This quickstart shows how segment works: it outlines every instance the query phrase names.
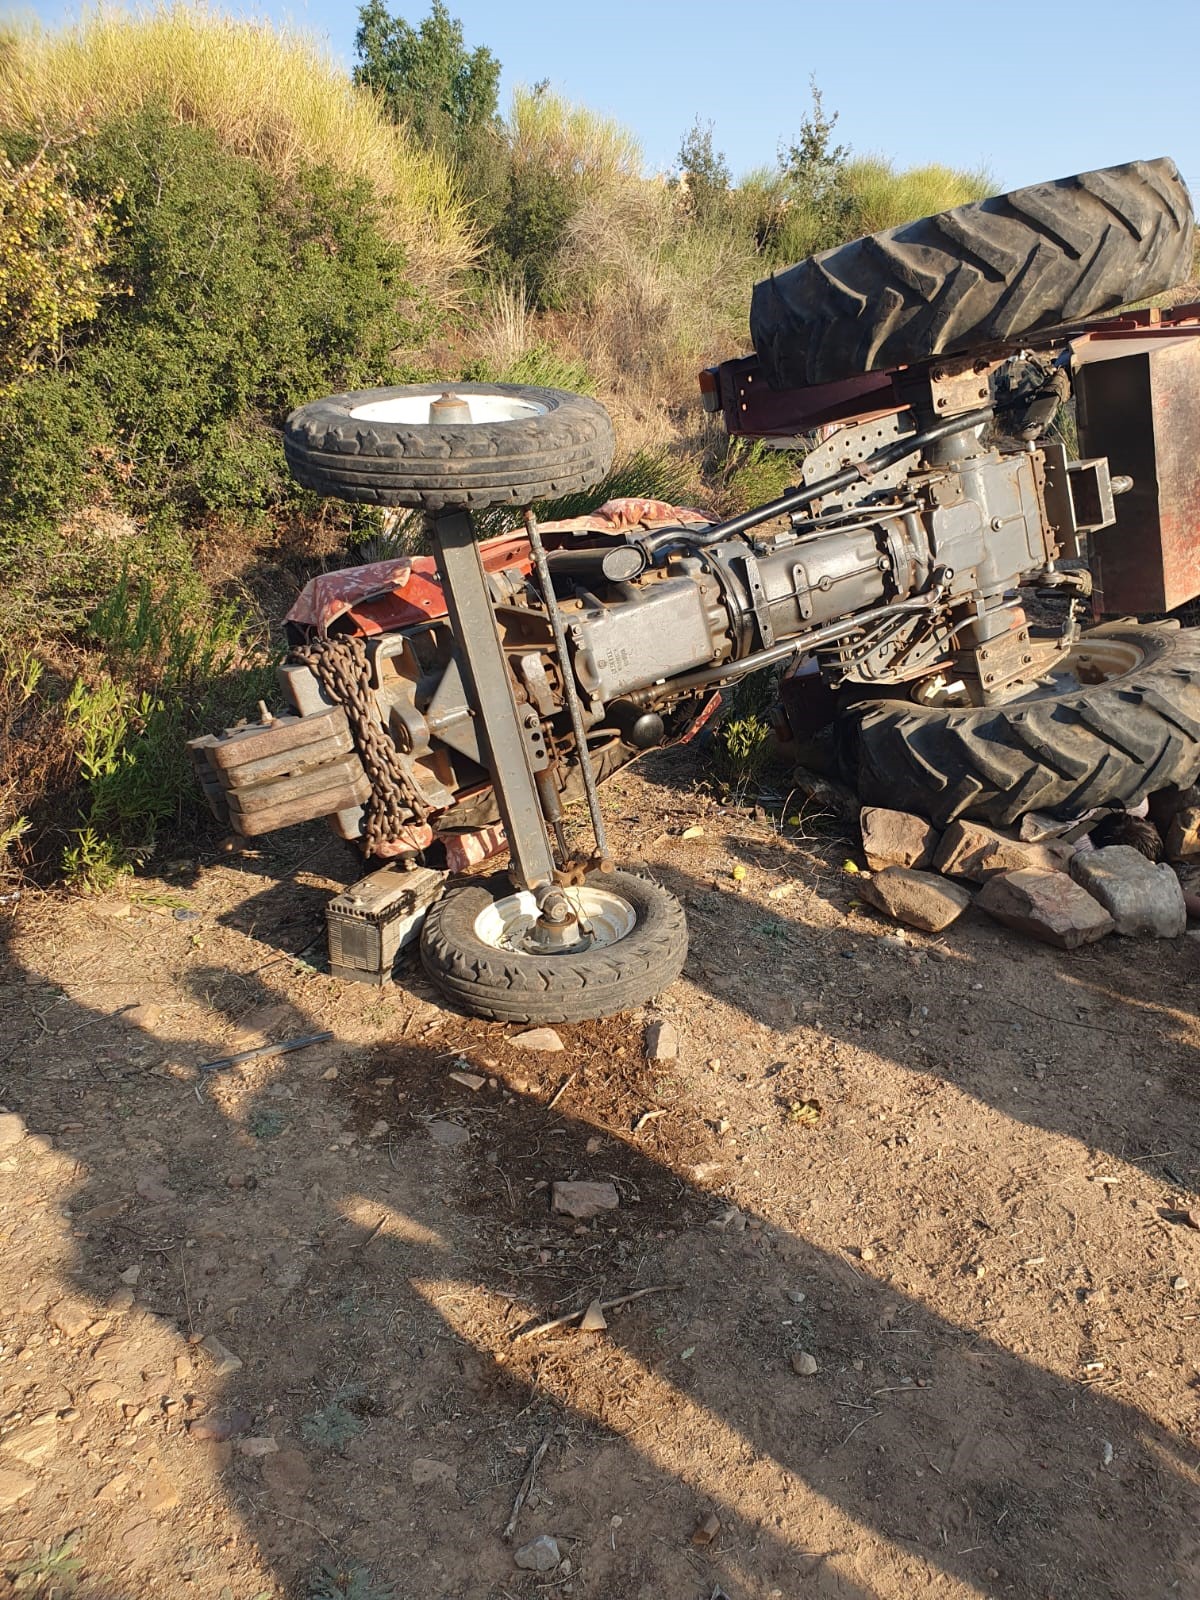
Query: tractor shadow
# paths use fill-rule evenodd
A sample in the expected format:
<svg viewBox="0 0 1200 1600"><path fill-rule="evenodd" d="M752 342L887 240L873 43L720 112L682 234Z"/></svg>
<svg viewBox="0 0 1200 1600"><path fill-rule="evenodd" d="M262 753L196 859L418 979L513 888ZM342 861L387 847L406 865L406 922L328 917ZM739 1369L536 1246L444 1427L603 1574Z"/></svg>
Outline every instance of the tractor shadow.
<svg viewBox="0 0 1200 1600"><path fill-rule="evenodd" d="M1117 1393L1043 1368L905 1291L894 1271L874 1275L809 1240L788 1204L760 1214L745 1205L716 1133L694 1113L680 1084L644 1060L623 1019L562 1029L564 1053L532 1061L500 1028L442 1015L367 1049L335 1044L196 1081L193 1064L214 1055L211 1038L155 1033L61 996L52 1023L9 1053L4 1100L53 1141L53 1156L22 1141L11 1178L18 1194L53 1160L70 1226L61 1265L29 1265L102 1314L131 1263L139 1267L136 1306L120 1329L148 1416L113 1423L86 1400L109 1338L62 1348L58 1378L78 1400L80 1441L120 1460L151 1437L159 1469L182 1487L157 1522L155 1591L236 1580L235 1556L212 1553L202 1518L215 1486L253 1557L294 1594L320 1559L362 1565L401 1592L469 1597L535 1595L548 1580L514 1572L510 1548L497 1538L536 1446L549 1435L538 1491L515 1542L552 1530L572 1556L574 1596L753 1597L804 1592L862 1600L948 1579L974 1593L1024 1597L1157 1593L1194 1583L1195 1452ZM121 1503L84 1536L98 1574L133 1565L116 1592L146 1579L130 1551L147 1511ZM336 986L316 978L311 1009L272 989L279 1037L315 1032L337 1014ZM230 1443L198 1444L188 1424L236 1409L278 1448L259 1459ZM613 1184L619 1206L582 1221L550 1210L550 1185L567 1179ZM53 1475L41 1471L24 1522L40 1539L79 1523L80 1507L55 1500ZM539 1321L641 1289L653 1291L611 1312L606 1332L534 1331ZM213 966L196 986L232 1015L246 1003L234 974ZM241 1365L223 1379L189 1339L211 1334ZM721 940L725 960L749 934L730 907ZM712 1509L721 1529L708 1547L690 1542L698 1517ZM17 1338L45 1328L42 1308L11 1313ZM794 1353L815 1352L819 1375L796 1376ZM451 1070L478 1073L477 1089L448 1077ZM31 974L10 961L10 985Z"/></svg>

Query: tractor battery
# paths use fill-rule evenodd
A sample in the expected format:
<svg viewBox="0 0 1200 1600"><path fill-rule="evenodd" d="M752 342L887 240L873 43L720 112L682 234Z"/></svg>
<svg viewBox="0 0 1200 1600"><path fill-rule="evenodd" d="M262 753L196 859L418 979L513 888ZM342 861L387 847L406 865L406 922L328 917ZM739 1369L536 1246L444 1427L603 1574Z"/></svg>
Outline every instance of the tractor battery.
<svg viewBox="0 0 1200 1600"><path fill-rule="evenodd" d="M380 986L390 980L397 954L417 937L427 912L440 893L448 873L428 868L405 870L394 864L369 874L335 897L326 908L330 972L333 977Z"/></svg>

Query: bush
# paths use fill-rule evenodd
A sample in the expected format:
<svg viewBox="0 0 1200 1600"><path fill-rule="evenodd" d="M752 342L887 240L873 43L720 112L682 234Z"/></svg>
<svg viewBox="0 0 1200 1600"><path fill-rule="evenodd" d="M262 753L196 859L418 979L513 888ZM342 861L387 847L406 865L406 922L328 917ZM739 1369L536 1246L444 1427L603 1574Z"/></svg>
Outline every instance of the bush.
<svg viewBox="0 0 1200 1600"><path fill-rule="evenodd" d="M0 54L0 129L37 130L56 139L71 138L82 128L136 118L145 107L162 107L170 121L210 132L221 149L245 158L285 184L304 170L326 165L352 184L362 182L376 199L384 237L404 251L414 283L441 304L452 300L476 250L475 236L446 159L394 124L369 92L355 89L338 64L307 38L271 25L218 16L197 5L178 3L135 15L97 8L71 27L50 34L26 26L9 31Z"/></svg>
<svg viewBox="0 0 1200 1600"><path fill-rule="evenodd" d="M82 202L68 187L73 173L68 164L57 171L44 145L17 166L0 152L0 398L18 377L27 376L42 365L62 361L68 332L97 315L103 288L100 270L107 260L107 217L101 208Z"/></svg>
<svg viewBox="0 0 1200 1600"><path fill-rule="evenodd" d="M197 582L179 578L164 583L126 573L89 620L89 640L103 652L104 669L76 677L62 707L64 735L75 761L82 792L79 823L62 858L66 875L81 886L102 887L111 874L152 846L163 823L199 819L204 810L185 746L191 736L227 725L248 714L274 687L274 664L263 649L247 640L247 618L232 604L211 603Z"/></svg>
<svg viewBox="0 0 1200 1600"><path fill-rule="evenodd" d="M0 535L9 554L21 550L32 531L52 526L87 494L135 512L162 514L164 507L189 520L225 509L260 510L290 492L276 432L288 408L315 394L391 376L390 350L406 332L396 309L405 289L401 253L384 238L368 185L321 167L300 169L286 183L246 158L229 154L210 131L172 121L164 109L147 107L82 142L75 155L75 183L88 207L108 206L113 222L107 275L111 293L64 367L20 384L0 418Z"/></svg>

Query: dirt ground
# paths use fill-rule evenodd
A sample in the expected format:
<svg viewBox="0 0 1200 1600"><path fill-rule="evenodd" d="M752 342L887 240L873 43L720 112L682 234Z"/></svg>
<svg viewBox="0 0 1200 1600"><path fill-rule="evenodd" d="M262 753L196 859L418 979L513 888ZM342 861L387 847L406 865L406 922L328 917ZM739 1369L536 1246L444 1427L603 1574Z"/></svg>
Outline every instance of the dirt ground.
<svg viewBox="0 0 1200 1600"><path fill-rule="evenodd" d="M643 1013L562 1029L563 1052L537 1055L512 1043L516 1030L445 1011L410 962L389 990L340 985L321 972L325 898L357 874L354 858L320 830L289 833L248 857L205 855L95 902L29 894L11 903L0 1007L0 1104L25 1120L0 1125L0 1592L123 1600L135 1597L662 1600L1009 1596L1039 1600L1131 1600L1200 1595L1200 1233L1186 1224L1200 1172L1195 994L1200 942L1108 942L1063 956L969 915L940 940L898 932L855 904L846 840L716 806L688 752L671 752L608 786L605 805L622 859L643 861L686 901L693 941L685 978ZM550 1213L548 1184L569 1177L612 1181L621 1206L585 1223ZM231 1050L325 1029L332 1041L200 1079L198 1065ZM642 1289L600 1332L527 1332L541 1320ZM546 1533L566 1559L551 1573L518 1569L513 1551ZM678 1061L647 1062L643 1035L655 1018L678 1029ZM512 1540L501 1538L523 1473L546 1445ZM720 1526L706 1545L692 1531L709 1512Z"/></svg>

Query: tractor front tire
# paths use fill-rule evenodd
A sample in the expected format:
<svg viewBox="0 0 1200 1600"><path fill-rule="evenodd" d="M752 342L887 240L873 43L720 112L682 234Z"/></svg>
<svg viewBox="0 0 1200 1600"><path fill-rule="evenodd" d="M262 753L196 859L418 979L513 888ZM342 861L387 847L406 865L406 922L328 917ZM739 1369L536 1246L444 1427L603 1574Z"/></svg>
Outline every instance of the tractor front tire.
<svg viewBox="0 0 1200 1600"><path fill-rule="evenodd" d="M605 1017L647 1002L678 978L686 958L688 938L683 910L677 899L648 876L626 871L590 874L578 894L593 897L593 908L615 907L615 915L609 923L610 941L580 951L536 952L500 941L506 909L520 898L504 874L452 884L429 912L422 931L421 952L424 969L442 995L466 1012L493 1020L516 1023L567 1023Z"/></svg>
<svg viewBox="0 0 1200 1600"><path fill-rule="evenodd" d="M320 494L354 502L438 512L451 506L477 510L498 505L526 506L593 487L604 478L612 463L615 437L609 415L597 401L565 391L513 384L442 383L348 392L303 405L286 419L284 435L285 455L295 480ZM458 421L436 421L437 403L448 395L463 402L471 417Z"/></svg>

